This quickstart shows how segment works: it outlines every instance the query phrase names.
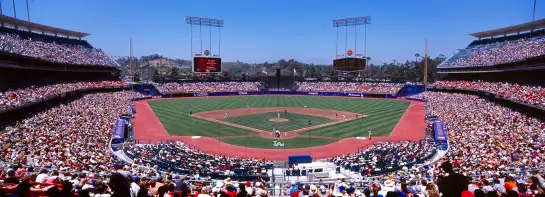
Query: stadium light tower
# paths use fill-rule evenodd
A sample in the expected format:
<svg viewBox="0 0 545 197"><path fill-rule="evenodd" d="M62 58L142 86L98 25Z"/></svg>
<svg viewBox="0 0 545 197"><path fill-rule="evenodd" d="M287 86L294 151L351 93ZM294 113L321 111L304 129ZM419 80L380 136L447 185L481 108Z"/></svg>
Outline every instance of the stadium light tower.
<svg viewBox="0 0 545 197"><path fill-rule="evenodd" d="M190 48L191 46L191 56L193 64L193 72L198 73L215 73L217 74L222 72L221 61L221 29L224 25L224 20L205 18L198 17L194 17L186 16L186 23L190 25L191 35ZM200 49L200 53L193 53L193 25L199 25ZM203 46L202 29L203 26L208 27L210 32L209 43L209 48L203 50ZM219 36L218 43L218 52L212 51L212 28L217 27Z"/></svg>
<svg viewBox="0 0 545 197"><path fill-rule="evenodd" d="M367 28L366 28L368 24L371 24L371 16L362 16L364 17L347 18L341 19L337 19L333 20L333 27L335 27L337 32L336 35L336 52L334 64L334 68L338 66L357 67L358 71L364 70L367 66L367 61L361 62L357 64L352 64L347 62L343 63L335 63L339 57L346 59L352 58L352 54L354 53L356 58L360 57L357 61L361 61L362 57L366 59L367 55L366 36ZM357 51L358 42L357 41L357 26L360 26L363 25L365 29L364 30L364 50L363 54L358 54ZM346 52L346 57L343 53L339 54L338 50L339 42L339 27L345 27L345 33L346 31L345 40L345 48L344 52ZM348 29L349 25L354 27L354 47L353 51L348 49Z"/></svg>
<svg viewBox="0 0 545 197"><path fill-rule="evenodd" d="M193 25L197 25L199 26L200 48L200 53L198 54L203 54L202 37L202 27L204 26L209 28L210 34L210 43L209 50L213 49L212 48L212 29L217 26L218 30L219 39L218 42L218 51L217 56L221 56L221 29L224 25L224 20L206 18L196 17L186 16L186 23L190 25L191 33L191 56L193 56Z"/></svg>
<svg viewBox="0 0 545 197"><path fill-rule="evenodd" d="M348 26L354 26L354 33L355 31L354 38L355 39L354 44L355 46L354 51L357 57L356 49L357 51L356 45L357 47L357 26L365 25L364 26L364 54L366 57L366 26L371 23L371 16L366 16L364 17L349 18L341 19L337 19L333 20L333 27L337 28L336 51L336 57L339 55L338 50L339 28L340 27L346 27L345 46L345 51L348 50Z"/></svg>

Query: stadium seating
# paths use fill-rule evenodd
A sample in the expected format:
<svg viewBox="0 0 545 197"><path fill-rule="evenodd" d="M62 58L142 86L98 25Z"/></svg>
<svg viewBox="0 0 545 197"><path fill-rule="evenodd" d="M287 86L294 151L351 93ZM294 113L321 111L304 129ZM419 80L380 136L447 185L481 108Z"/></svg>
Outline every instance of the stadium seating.
<svg viewBox="0 0 545 197"><path fill-rule="evenodd" d="M529 173L541 168L544 160L543 139L545 132L545 124L537 119L486 100L473 95L456 94L437 92L427 92L411 97L428 100L428 115L433 115L444 121L449 136L450 146L446 159L452 161L455 168L459 168L461 174L473 177L498 177L499 175Z"/></svg>
<svg viewBox="0 0 545 197"><path fill-rule="evenodd" d="M545 88L541 86L534 86L503 82L494 82L472 81L438 81L434 83L433 82L432 86L439 87L443 87L459 89L479 90L493 93L505 98L533 105L540 107L545 107Z"/></svg>
<svg viewBox="0 0 545 197"><path fill-rule="evenodd" d="M127 155L133 159L136 163L152 167L156 165L158 169L164 171L169 170L178 174L193 175L199 174L200 176L215 174L213 173L231 176L258 175L267 175L267 171L270 167L263 161L255 159L241 159L215 156L193 150L185 146L183 142L166 142L168 143L160 144L137 145L126 147L124 150Z"/></svg>
<svg viewBox="0 0 545 197"><path fill-rule="evenodd" d="M475 42L465 49L460 50L450 58L437 67L439 68L450 68L473 67L491 66L521 61L531 58L545 55L545 37L540 34L531 34L534 36L518 37L514 39L495 39L484 42Z"/></svg>
<svg viewBox="0 0 545 197"><path fill-rule="evenodd" d="M155 87L162 93L181 93L202 92L225 92L248 91L258 91L260 83L258 82L190 82L186 83L173 83L155 84Z"/></svg>
<svg viewBox="0 0 545 197"><path fill-rule="evenodd" d="M346 169L361 173L362 176L373 176L382 175L405 169L411 168L416 165L422 165L426 161L430 160L436 153L436 148L433 141L425 140L421 140L423 141L392 143L387 143L387 142L375 144L360 152L332 159L331 161L338 165Z"/></svg>
<svg viewBox="0 0 545 197"><path fill-rule="evenodd" d="M51 192L52 184L58 184L62 191L99 193L109 193L103 188L111 188L112 192L119 192L116 187L106 185L103 181L114 183L124 182L136 191L150 192L155 195L163 191L180 191L181 175L189 175L185 180L191 180L190 185L199 192L215 195L231 191L237 192L237 185L231 181L244 176L240 183L250 189L253 195L265 196L273 191L283 194L289 194L291 189L296 190L300 185L294 182L274 189L257 177L254 182L246 182L250 177L266 173L270 168L270 164L257 159L231 158L206 154L189 148L181 142L168 142L163 144L127 145L122 151L140 166L118 162L107 149L113 123L120 115L129 113L129 99L143 96L136 92L119 92L90 94L72 102L34 115L7 128L0 141L1 162L5 168L0 168L0 174L7 173L7 178L0 177L6 183L32 180L31 184L38 186L29 190L42 195L47 191ZM509 174L529 173L544 166L543 148L545 124L518 112L512 112L508 109L472 95L427 92L412 97L429 101L429 113L444 120L450 139L451 150L442 161L450 160L461 174L472 177L470 186L477 190L479 184L486 186L489 179L502 178L508 182L514 179ZM387 192L396 190L405 194L422 194L426 192L436 192L439 185L423 180L436 178L439 173L439 164L426 164L436 151L434 143L424 140L415 142L377 143L361 152L329 159L343 168L357 172L368 178L379 176L381 181L352 183L341 180L333 184L315 183L308 186L308 192L334 195L345 192L353 194L367 190L374 191L383 195ZM539 193L540 183L536 175L529 179L528 192ZM289 172L292 176L305 174L300 168ZM0 187L8 192L16 190L15 185ZM506 194L508 190L499 188L495 191ZM208 186L226 189L212 191ZM524 185L515 186L522 190ZM86 190L92 187L98 190Z"/></svg>
<svg viewBox="0 0 545 197"><path fill-rule="evenodd" d="M301 82L297 84L299 88L298 91L310 91L333 92L362 92L378 94L396 94L403 86L403 84L389 83L374 83L352 82Z"/></svg>
<svg viewBox="0 0 545 197"><path fill-rule="evenodd" d="M62 83L53 84L45 85L30 85L29 87L14 89L0 88L0 111L20 106L31 103L34 103L49 97L61 95L63 93L72 92L70 91L92 88L97 88L110 86L125 85L125 83L121 81L93 81L89 82L84 82Z"/></svg>
<svg viewBox="0 0 545 197"><path fill-rule="evenodd" d="M56 63L80 65L101 66L116 66L115 62L99 49L93 47L85 41L65 38L38 34L25 31L15 30L7 28L0 28L0 51L6 53L14 54Z"/></svg>

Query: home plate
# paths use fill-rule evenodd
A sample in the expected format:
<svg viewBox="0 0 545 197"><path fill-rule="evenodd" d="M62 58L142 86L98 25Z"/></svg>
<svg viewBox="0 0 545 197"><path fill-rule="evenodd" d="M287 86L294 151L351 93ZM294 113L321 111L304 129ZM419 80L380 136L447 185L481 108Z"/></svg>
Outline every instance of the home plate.
<svg viewBox="0 0 545 197"><path fill-rule="evenodd" d="M193 136L190 138L194 139L198 139L202 137L200 136Z"/></svg>
<svg viewBox="0 0 545 197"><path fill-rule="evenodd" d="M361 140L365 140L367 138L365 137L356 137L356 139Z"/></svg>

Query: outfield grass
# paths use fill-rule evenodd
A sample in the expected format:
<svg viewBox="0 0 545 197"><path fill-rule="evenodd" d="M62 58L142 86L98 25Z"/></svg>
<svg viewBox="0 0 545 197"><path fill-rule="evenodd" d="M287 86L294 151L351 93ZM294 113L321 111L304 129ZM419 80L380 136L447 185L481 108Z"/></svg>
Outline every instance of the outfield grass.
<svg viewBox="0 0 545 197"><path fill-rule="evenodd" d="M292 113L287 113L282 112L280 117L290 120L286 122L272 122L268 119L279 117L277 112L270 112L268 113L247 115L243 116L231 117L226 120L229 122L258 129L268 131L272 131L273 127L281 131L290 131L308 127L308 121L310 120L313 125L318 125L334 121L328 118L315 116L307 115Z"/></svg>
<svg viewBox="0 0 545 197"><path fill-rule="evenodd" d="M355 120L311 130L311 135L316 135L329 136L341 138L347 137L366 136L368 129L373 129L373 136L385 136L389 135L409 105L409 102L393 100L363 99L355 98L324 97L304 96L241 96L239 97L225 97L191 98L160 100L152 100L148 102L150 106L170 135L195 136L207 136L211 137L226 136L237 136L249 134L255 134L255 132L245 130L199 119L189 116L190 109L194 113L224 109L255 107L301 107L329 109L352 112L369 115L362 120ZM244 141L240 140L245 138L240 138L236 139L225 139L227 143L231 143L242 146ZM300 135L309 135L306 131ZM293 147L298 146L294 143ZM270 146L267 142L267 147Z"/></svg>

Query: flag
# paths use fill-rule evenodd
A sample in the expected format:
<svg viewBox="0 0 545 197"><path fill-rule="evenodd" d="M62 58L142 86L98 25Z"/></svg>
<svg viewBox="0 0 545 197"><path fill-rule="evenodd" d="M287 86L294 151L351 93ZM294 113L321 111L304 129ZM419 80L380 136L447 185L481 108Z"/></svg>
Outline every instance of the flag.
<svg viewBox="0 0 545 197"><path fill-rule="evenodd" d="M262 72L263 74L268 75L268 74L265 69L264 67L262 70Z"/></svg>
<svg viewBox="0 0 545 197"><path fill-rule="evenodd" d="M293 70L294 75L298 74L297 73L295 67Z"/></svg>

